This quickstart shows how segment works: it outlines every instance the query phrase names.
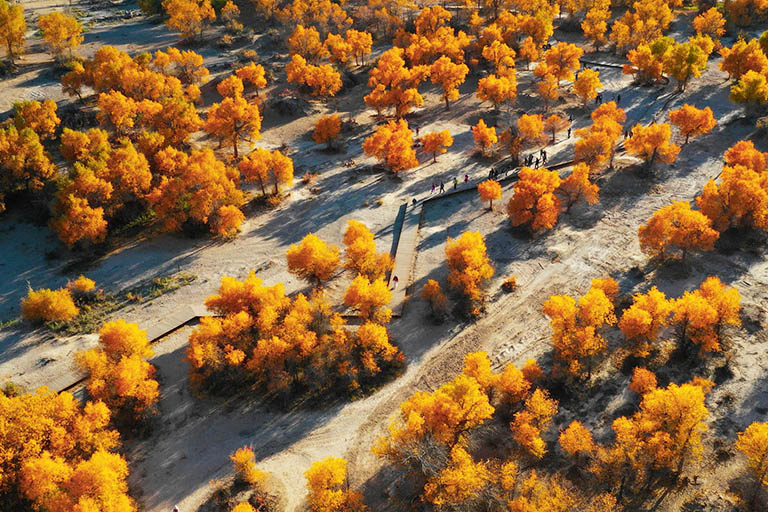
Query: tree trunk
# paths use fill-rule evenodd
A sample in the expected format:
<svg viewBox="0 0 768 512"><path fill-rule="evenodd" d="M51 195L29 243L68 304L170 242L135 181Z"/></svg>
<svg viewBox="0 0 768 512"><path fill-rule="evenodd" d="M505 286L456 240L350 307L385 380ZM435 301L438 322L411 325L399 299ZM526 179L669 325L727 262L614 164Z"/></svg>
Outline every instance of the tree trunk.
<svg viewBox="0 0 768 512"><path fill-rule="evenodd" d="M450 110L448 97L446 95L445 100L446 110L448 111Z"/></svg>

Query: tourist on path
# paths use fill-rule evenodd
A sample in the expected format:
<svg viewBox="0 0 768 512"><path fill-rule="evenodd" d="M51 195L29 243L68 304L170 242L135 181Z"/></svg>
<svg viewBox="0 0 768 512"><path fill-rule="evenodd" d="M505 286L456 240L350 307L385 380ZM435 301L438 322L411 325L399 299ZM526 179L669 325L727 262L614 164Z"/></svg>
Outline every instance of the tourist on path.
<svg viewBox="0 0 768 512"><path fill-rule="evenodd" d="M440 193L444 193L445 191L445 187L444 182L441 181L440 184Z"/></svg>

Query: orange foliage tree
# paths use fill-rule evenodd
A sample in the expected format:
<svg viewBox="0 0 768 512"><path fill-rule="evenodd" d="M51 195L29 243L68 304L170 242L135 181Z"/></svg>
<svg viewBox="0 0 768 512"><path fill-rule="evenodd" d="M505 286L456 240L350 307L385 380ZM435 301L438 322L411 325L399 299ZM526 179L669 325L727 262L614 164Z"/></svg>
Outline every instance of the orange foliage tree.
<svg viewBox="0 0 768 512"><path fill-rule="evenodd" d="M313 140L318 144L325 142L328 148L332 148L333 141L339 136L341 125L341 121L337 114L333 114L331 115L326 115L320 118L315 125L313 135Z"/></svg>
<svg viewBox="0 0 768 512"><path fill-rule="evenodd" d="M23 299L21 304L23 317L34 322L51 322L49 321L62 322L69 321L79 313L79 309L74 302L70 290L65 288L56 290L46 289L33 290L30 286L27 296Z"/></svg>
<svg viewBox="0 0 768 512"><path fill-rule="evenodd" d="M386 124L379 126L374 134L364 140L363 145L364 152L375 157L385 164L394 172L410 169L417 166L418 162L413 145L413 133L405 120L401 119L396 121L390 121Z"/></svg>
<svg viewBox="0 0 768 512"><path fill-rule="evenodd" d="M289 50L291 55L299 55L305 59L309 63L317 63L320 59L331 56L327 48L320 39L320 35L316 28L311 26L307 28L300 24L298 24L287 42Z"/></svg>
<svg viewBox="0 0 768 512"><path fill-rule="evenodd" d="M696 200L699 210L711 220L714 228L722 232L733 226L741 229L756 228L766 230L768 226L768 180L764 173L739 163L734 165L725 165L721 173L719 186L712 179L706 184L702 193Z"/></svg>
<svg viewBox="0 0 768 512"><path fill-rule="evenodd" d="M193 150L188 154L169 147L158 152L155 158L156 166L160 173L159 181L147 197L150 205L162 221L164 228L170 230L178 230L187 222L207 225L213 230L217 216L223 207L230 206L239 207L244 201L244 195L237 187L239 176L238 172L217 159L210 147L200 151ZM229 226L229 231L236 230L239 226Z"/></svg>
<svg viewBox="0 0 768 512"><path fill-rule="evenodd" d="M669 325L669 318L673 308L673 302L667 299L664 293L660 291L654 286L645 294L636 294L633 298L633 304L625 310L619 322L618 326L629 343L633 355L640 357L645 357L649 355L652 343L657 341L660 329Z"/></svg>
<svg viewBox="0 0 768 512"><path fill-rule="evenodd" d="M357 275L346 290L343 303L358 310L363 318L379 324L387 323L391 318L391 311L386 305L391 301L392 295L383 277L379 277L374 280L370 280L362 275Z"/></svg>
<svg viewBox="0 0 768 512"><path fill-rule="evenodd" d="M715 43L715 48L719 49L721 45L719 39L724 35L726 31L724 27L726 22L722 14L714 6L694 18L692 24L698 35L705 35L710 37Z"/></svg>
<svg viewBox="0 0 768 512"><path fill-rule="evenodd" d="M731 87L730 100L736 103L743 103L747 105L747 111L750 115L758 112L762 105L768 104L768 79L765 74L750 70L743 74L736 83Z"/></svg>
<svg viewBox="0 0 768 512"><path fill-rule="evenodd" d="M625 489L636 492L651 483L654 476L653 470L680 473L688 461L698 456L702 450L702 435L707 429L706 420L709 414L705 402L706 396L715 383L696 377L693 381L678 386L672 382L668 387L653 389L644 394L638 410L630 417L620 416L612 424L616 439L612 445L598 449L597 456L598 460L593 469L599 476L612 479L618 484L623 483Z"/></svg>
<svg viewBox="0 0 768 512"><path fill-rule="evenodd" d="M564 197L566 206L566 211L570 211L572 207L579 199L583 198L589 205L593 205L599 202L599 186L590 182L590 168L582 162L575 165L570 175L562 181L556 190L556 192Z"/></svg>
<svg viewBox="0 0 768 512"><path fill-rule="evenodd" d="M286 254L289 272L318 286L324 281L328 281L339 265L339 250L337 246L327 244L314 234L310 233L304 237L299 245L291 244Z"/></svg>
<svg viewBox="0 0 768 512"><path fill-rule="evenodd" d="M13 63L19 54L23 53L26 29L26 23L24 15L24 7L20 4L12 4L4 0L0 5L0 41L4 47L7 58Z"/></svg>
<svg viewBox="0 0 768 512"><path fill-rule="evenodd" d="M629 385L629 388L636 393L642 396L651 391L657 389L658 385L656 375L651 371L641 367L635 367L633 371L633 375Z"/></svg>
<svg viewBox="0 0 768 512"><path fill-rule="evenodd" d="M586 294L577 300L569 296L561 295L551 296L543 305L543 313L549 317L553 332L552 338L556 362L553 372L558 373L562 372L569 376L574 377L590 377L595 361L606 349L606 341L598 331L605 326L615 324L616 320L612 301L615 282L604 283L599 280L593 280L592 285ZM604 284L611 284L610 288Z"/></svg>
<svg viewBox="0 0 768 512"><path fill-rule="evenodd" d="M671 163L675 161L680 150L680 146L670 143L671 132L669 124L665 123L660 124L654 123L647 126L643 126L638 124L633 127L631 137L625 141L625 146L628 153L632 155L638 156L644 160L648 170L653 169L654 164L657 159L665 163Z"/></svg>
<svg viewBox="0 0 768 512"><path fill-rule="evenodd" d="M448 130L442 130L444 131L427 133L419 139L422 145L421 151L425 153L432 154L433 158L433 162L436 162L436 156L439 152L441 154L447 152L446 148L451 146L453 143L453 138Z"/></svg>
<svg viewBox="0 0 768 512"><path fill-rule="evenodd" d="M687 339L699 347L700 353L717 352L722 351L721 342L722 329L727 325L740 326L740 294L736 288L725 286L718 277L710 276L702 284L699 289L692 292L686 291L683 296L673 302L673 313L672 324L678 326L682 343Z"/></svg>
<svg viewBox="0 0 768 512"><path fill-rule="evenodd" d="M599 79L599 73L597 70L585 69L580 71L573 85L574 91L582 100L583 106L586 106L588 102L594 100L598 94L598 90L603 87Z"/></svg>
<svg viewBox="0 0 768 512"><path fill-rule="evenodd" d="M430 80L436 85L441 87L443 91L443 99L446 105L446 110L449 110L449 100L455 100L459 98L458 86L464 83L465 78L469 70L465 64L457 64L447 57L442 56L432 64L429 70Z"/></svg>
<svg viewBox="0 0 768 512"><path fill-rule="evenodd" d="M342 83L340 75L332 66L327 64L319 65L308 64L302 56L295 54L286 68L288 82L293 82L304 86L309 89L311 95L326 98L335 96L338 91L342 89Z"/></svg>
<svg viewBox="0 0 768 512"><path fill-rule="evenodd" d="M363 223L353 220L349 220L343 239L346 249L346 261L345 266L354 270L372 281L385 276L393 268L393 261L389 253L377 253L373 234Z"/></svg>
<svg viewBox="0 0 768 512"><path fill-rule="evenodd" d="M238 158L238 145L240 140L246 140L252 145L253 141L261 138L261 116L257 105L248 103L242 96L238 95L232 97L227 97L220 103L213 104L208 112L208 117L204 127L206 131L219 139L220 147L224 144L233 147L235 160Z"/></svg>
<svg viewBox="0 0 768 512"><path fill-rule="evenodd" d="M3 171L0 175L0 212L5 210L4 197L9 194L26 190L33 191L41 190L47 180L53 178L55 171L55 167L41 143L37 134L32 128L17 129L15 125L0 127L0 167Z"/></svg>
<svg viewBox="0 0 768 512"><path fill-rule="evenodd" d="M252 62L236 70L235 74L244 84L248 84L255 88L257 97L259 94L259 90L263 89L267 86L266 73L264 68L262 65Z"/></svg>
<svg viewBox="0 0 768 512"><path fill-rule="evenodd" d="M427 77L428 69L425 65L408 68L403 57L405 51L401 48L395 47L380 55L375 67L371 69L368 82L371 92L364 97L365 104L376 109L379 114L386 108L394 107L396 116L402 118L415 106L423 105L423 98L418 91L418 85Z"/></svg>
<svg viewBox="0 0 768 512"><path fill-rule="evenodd" d="M483 155L486 155L489 149L498 142L495 126L488 127L485 123L483 119L480 119L476 125L472 127L472 131L475 142L480 149Z"/></svg>
<svg viewBox="0 0 768 512"><path fill-rule="evenodd" d="M493 209L492 203L494 199L501 199L501 185L497 181L489 179L482 182L478 185L478 191L482 200L489 200L489 209Z"/></svg>
<svg viewBox="0 0 768 512"><path fill-rule="evenodd" d="M465 232L456 240L449 238L445 246L446 264L449 270L448 281L451 287L459 292L472 303L482 302L483 298L482 285L493 276L494 270L487 255L483 236L476 232Z"/></svg>
<svg viewBox="0 0 768 512"><path fill-rule="evenodd" d="M517 125L518 134L523 144L529 146L533 146L545 143L547 138L545 132L544 134L545 126L543 116L539 114L523 114L518 118Z"/></svg>
<svg viewBox="0 0 768 512"><path fill-rule="evenodd" d="M83 405L69 393L55 393L42 386L34 393L17 395L0 393L0 415L3 419L3 426L0 430L0 443L4 448L5 455L0 462L0 492L5 507L11 510L22 510L30 507L53 512L64 512L76 510L98 510L106 512L135 512L137 508L128 494L126 480L128 468L124 458L112 452L119 442L118 432L108 429L110 418L109 409L102 402L88 402Z"/></svg>
<svg viewBox="0 0 768 512"><path fill-rule="evenodd" d="M758 486L768 486L768 422L753 422L744 431L739 433L735 446L746 458L748 465L756 480Z"/></svg>
<svg viewBox="0 0 768 512"><path fill-rule="evenodd" d="M431 314L440 320L447 310L449 305L447 296L443 292L438 282L434 280L429 279L422 289L421 298L430 303Z"/></svg>
<svg viewBox="0 0 768 512"><path fill-rule="evenodd" d="M113 415L119 424L130 426L129 422L146 420L152 414L159 396L158 382L154 378L155 367L147 361L153 354L146 336L146 331L140 330L137 324L129 323L122 320L105 323L99 333L99 347L78 353L76 357L78 364L88 375L87 389L90 397L103 402L111 409Z"/></svg>
<svg viewBox="0 0 768 512"><path fill-rule="evenodd" d="M57 115L57 104L52 100L44 100L43 102L33 101L23 101L14 103L13 108L14 113L13 122L18 130L22 130L26 128L32 129L38 136L42 140L53 137L61 121Z"/></svg>
<svg viewBox="0 0 768 512"><path fill-rule="evenodd" d="M349 489L346 466L347 462L340 458L329 457L319 461L314 462L305 474L309 491L308 498L311 512L323 512L333 510L341 512L364 512L368 510L362 502L362 496L359 492Z"/></svg>
<svg viewBox="0 0 768 512"><path fill-rule="evenodd" d="M712 250L720 234L712 228L712 220L699 211L692 210L689 202L679 201L655 211L653 215L647 224L639 227L638 232L641 248L645 252L664 260L669 253L665 252L671 247L681 250L683 259L689 250L707 251Z"/></svg>
<svg viewBox="0 0 768 512"><path fill-rule="evenodd" d="M583 49L574 44L559 42L544 53L543 58L548 70L556 79L559 87L561 80L572 80L574 76L574 72L580 67L580 59L583 54Z"/></svg>
<svg viewBox="0 0 768 512"><path fill-rule="evenodd" d="M743 38L739 38L735 44L730 48L724 47L719 52L722 57L719 67L723 71L728 73L729 77L735 80L739 80L744 75L751 70L762 75L768 67L768 58L763 52L757 39L752 39L746 42Z"/></svg>
<svg viewBox="0 0 768 512"><path fill-rule="evenodd" d="M191 39L196 37L201 38L205 29L210 21L215 20L216 16L215 12L209 0L163 0L163 7L169 16L166 23L170 29L180 32L183 38L187 39Z"/></svg>
<svg viewBox="0 0 768 512"><path fill-rule="evenodd" d="M669 112L670 121L677 126L681 134L685 136L685 144L687 144L690 137L697 137L709 133L716 124L711 108L707 107L701 109L685 104L680 109Z"/></svg>
<svg viewBox="0 0 768 512"><path fill-rule="evenodd" d="M568 128L570 125L569 121L555 114L552 114L543 120L543 128L545 132L551 133L552 137L550 142L555 143L556 141L556 134Z"/></svg>
<svg viewBox="0 0 768 512"><path fill-rule="evenodd" d="M266 195L266 186L271 182L274 188L274 195L279 194L279 185L291 185L293 181L293 163L291 158L284 155L278 150L270 152L262 148L258 148L246 157L244 157L238 165L240 171L246 181L259 183L263 195Z"/></svg>
<svg viewBox="0 0 768 512"><path fill-rule="evenodd" d="M556 223L561 209L560 201L555 192L561 184L561 180L557 172L544 169L532 169L524 166L519 173L519 179L513 187L513 195L510 199L507 208L508 214L514 226L527 225L532 232L542 228L547 229L552 229Z"/></svg>
<svg viewBox="0 0 768 512"><path fill-rule="evenodd" d="M78 47L83 40L82 31L82 27L77 19L60 12L52 12L38 18L37 23L43 38L50 47L56 58L60 58L65 51L68 51L70 57L72 57L72 51Z"/></svg>
<svg viewBox="0 0 768 512"><path fill-rule="evenodd" d="M218 293L206 299L206 306L219 317L205 317L198 328L190 337L187 353L191 368L191 381L219 393L233 386L253 385L273 397L287 400L301 390L313 389L313 393L336 392L348 393L366 389L380 377L389 375L403 363L403 355L390 343L385 327L367 322L355 332L347 330L343 318L331 310L321 293L315 292L309 300L302 293L292 299L285 296L283 284L267 286L251 272L244 281L223 277ZM316 258L299 255L288 262L291 269L299 258L304 272L314 275L329 266ZM316 265L304 264L312 259Z"/></svg>
<svg viewBox="0 0 768 512"><path fill-rule="evenodd" d="M498 76L494 74L481 78L478 82L478 87L476 93L477 97L483 101L489 101L494 104L494 109L498 110L499 106L505 103L509 105L514 102L517 96L517 83L514 71L513 69L507 74L502 76Z"/></svg>

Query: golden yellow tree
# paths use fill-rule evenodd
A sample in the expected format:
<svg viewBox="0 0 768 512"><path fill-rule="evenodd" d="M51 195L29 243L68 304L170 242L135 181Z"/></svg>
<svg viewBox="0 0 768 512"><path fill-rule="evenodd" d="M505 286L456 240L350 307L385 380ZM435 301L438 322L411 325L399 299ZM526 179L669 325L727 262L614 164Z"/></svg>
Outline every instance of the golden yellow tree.
<svg viewBox="0 0 768 512"><path fill-rule="evenodd" d="M328 148L332 148L333 141L339 136L341 125L341 121L338 115L334 114L326 115L320 118L315 125L313 135L313 140L318 144L325 142Z"/></svg>
<svg viewBox="0 0 768 512"><path fill-rule="evenodd" d="M155 367L147 361L153 354L146 336L146 331L140 330L137 324L129 323L122 320L105 323L99 333L100 347L77 353L77 364L88 374L88 392L91 397L105 403L111 409L116 420L126 426L125 422L145 419L152 414L159 395L159 384L154 378Z"/></svg>
<svg viewBox="0 0 768 512"><path fill-rule="evenodd" d="M494 104L494 109L498 110L499 105L506 103L509 105L514 102L517 96L517 87L516 76L512 68L506 75L500 76L492 74L479 80L476 94L479 99L483 101L489 101Z"/></svg>
<svg viewBox="0 0 768 512"><path fill-rule="evenodd" d="M680 147L674 144L670 143L671 133L670 125L666 123L659 124L654 123L648 126L636 125L632 128L632 136L625 141L625 146L628 153L632 155L638 156L645 161L647 170L653 169L654 164L657 159L665 163L670 163L675 162L680 151Z"/></svg>
<svg viewBox="0 0 768 512"><path fill-rule="evenodd" d="M238 165L240 171L246 181L259 183L263 195L266 195L266 186L271 182L274 187L274 195L279 194L279 185L291 185L293 180L293 163L290 157L285 156L278 149L270 152L262 148L258 148L246 157L244 157Z"/></svg>
<svg viewBox="0 0 768 512"><path fill-rule="evenodd" d="M83 40L81 24L75 18L59 12L53 12L39 17L37 22L43 38L50 47L56 58L60 58L66 50L71 58L73 50L77 48Z"/></svg>
<svg viewBox="0 0 768 512"><path fill-rule="evenodd" d="M444 131L427 133L419 139L422 145L421 150L425 153L432 154L433 158L433 162L436 162L436 156L439 152L441 154L447 152L446 148L451 146L453 143L453 139L448 130L442 130Z"/></svg>
<svg viewBox="0 0 768 512"><path fill-rule="evenodd" d="M684 144L687 144L690 137L698 137L708 133L715 127L716 123L711 108L707 106L703 109L699 109L691 105L685 104L679 109L669 112L670 121L677 126L681 134L685 136Z"/></svg>
<svg viewBox="0 0 768 512"><path fill-rule="evenodd" d="M758 486L768 486L768 422L753 422L744 431L739 433L735 446L747 459L748 465L754 476Z"/></svg>
<svg viewBox="0 0 768 512"><path fill-rule="evenodd" d="M513 187L513 195L510 199L507 208L508 214L514 226L527 225L532 232L542 228L547 229L552 229L556 223L561 209L560 201L555 192L561 184L561 180L557 172L544 169L534 169L523 167L519 173L519 179Z"/></svg>
<svg viewBox="0 0 768 512"><path fill-rule="evenodd" d="M188 39L196 37L202 38L203 33L208 24L217 17L209 0L163 0L163 7L169 16L166 24L173 30L180 32L183 38Z"/></svg>
<svg viewBox="0 0 768 512"><path fill-rule="evenodd" d="M717 8L713 7L693 18L692 24L698 35L705 35L710 37L715 43L715 49L718 49L722 46L719 40L725 33L725 27L726 21Z"/></svg>
<svg viewBox="0 0 768 512"><path fill-rule="evenodd" d="M313 27L305 28L302 24L298 24L287 42L289 50L291 55L297 54L301 56L309 63L316 63L321 59L330 56L328 49L321 40L319 32Z"/></svg>
<svg viewBox="0 0 768 512"><path fill-rule="evenodd" d="M23 52L26 29L26 22L24 16L24 7L20 4L11 4L6 0L0 0L0 40L4 47L7 58L13 63L18 55Z"/></svg>
<svg viewBox="0 0 768 512"><path fill-rule="evenodd" d="M478 232L465 232L456 240L449 238L446 243L445 251L449 272L448 281L451 287L463 294L471 302L481 302L483 298L482 285L493 276L494 270L487 255L484 237Z"/></svg>
<svg viewBox="0 0 768 512"><path fill-rule="evenodd" d="M0 167L3 171L0 175L0 212L5 210L4 198L8 194L25 190L34 191L41 190L46 182L55 175L55 167L41 143L37 134L30 128L17 129L15 125L11 124L5 127L0 127Z"/></svg>
<svg viewBox="0 0 768 512"><path fill-rule="evenodd" d="M580 66L580 59L583 54L583 50L574 44L560 42L544 53L543 57L549 72L555 77L559 87L560 80L572 80L575 72Z"/></svg>
<svg viewBox="0 0 768 512"><path fill-rule="evenodd" d="M600 333L600 329L616 322L611 291L602 280L593 280L592 285L586 294L577 300L569 296L563 295L551 296L544 304L542 310L549 318L553 332L552 339L557 364L553 369L554 373L562 372L569 376L574 377L590 377L595 361L606 349L606 341ZM616 288L614 280L611 287Z"/></svg>
<svg viewBox="0 0 768 512"><path fill-rule="evenodd" d="M61 322L70 320L76 316L79 312L79 308L74 303L70 290L66 289L53 290L49 289L43 289L33 290L30 286L27 296L23 299L21 304L23 317L34 322L47 322L52 321Z"/></svg>
<svg viewBox="0 0 768 512"><path fill-rule="evenodd" d="M681 251L684 259L688 251L708 251L713 249L719 233L712 228L712 220L699 211L692 210L689 202L679 201L655 211L653 215L646 225L640 226L638 233L641 249L647 253L662 259L666 259L668 249L675 248Z"/></svg>
<svg viewBox="0 0 768 512"><path fill-rule="evenodd" d="M650 354L651 344L657 340L660 329L669 325L669 318L673 308L673 302L667 299L664 293L660 291L654 286L645 294L636 294L633 298L633 304L625 310L619 322L618 326L629 343L633 355L640 357L646 357Z"/></svg>
<svg viewBox="0 0 768 512"><path fill-rule="evenodd" d="M469 69L464 63L456 64L449 58L443 55L433 63L429 70L430 79L434 85L441 87L443 91L442 97L446 105L446 110L449 110L449 100L456 100L459 96L458 88L464 81Z"/></svg>
<svg viewBox="0 0 768 512"><path fill-rule="evenodd" d="M372 281L361 275L357 275L346 291L343 302L347 306L353 307L358 310L363 318L379 324L387 323L391 318L391 311L386 305L392 300L392 294L382 276Z"/></svg>
<svg viewBox="0 0 768 512"><path fill-rule="evenodd" d="M287 80L304 86L310 91L311 95L326 98L335 96L342 87L341 75L329 64L318 65L307 64L306 60L300 55L294 54L290 63L286 66Z"/></svg>
<svg viewBox="0 0 768 512"><path fill-rule="evenodd" d="M710 276L702 284L699 289L689 292L685 292L681 298L674 300L672 324L678 326L681 341L689 340L699 347L700 353L717 352L722 351L721 339L722 329L727 325L740 326L740 294L736 288L726 286L716 276Z"/></svg>
<svg viewBox="0 0 768 512"><path fill-rule="evenodd" d="M563 181L555 191L564 197L566 206L566 211L570 211L572 207L578 200L583 198L589 205L593 205L599 202L599 186L590 182L590 169L585 163L581 162L575 165L570 175Z"/></svg>
<svg viewBox="0 0 768 512"><path fill-rule="evenodd" d="M362 502L362 494L349 489L346 466L347 462L340 458L329 457L319 461L314 462L305 474L309 491L308 499L312 512L327 512L331 511L348 512L363 512L368 510Z"/></svg>
<svg viewBox="0 0 768 512"><path fill-rule="evenodd" d="M501 199L501 185L497 181L489 179L482 182L478 185L478 192L482 200L489 200L489 209L493 210L493 199Z"/></svg>
<svg viewBox="0 0 768 512"><path fill-rule="evenodd" d="M304 237L299 245L291 244L286 254L289 272L318 286L324 281L328 281L339 265L339 248L333 245L328 245L314 234L310 233Z"/></svg>
<svg viewBox="0 0 768 512"><path fill-rule="evenodd" d="M208 112L208 117L203 129L219 138L220 146L225 144L233 147L235 160L238 158L238 145L241 140L247 140L252 147L253 141L261 138L261 116L257 105L248 103L242 96L238 95L233 97L227 97L220 103L213 104Z"/></svg>
<svg viewBox="0 0 768 512"><path fill-rule="evenodd" d="M426 77L428 73L428 67L424 66L407 67L404 58L404 52L402 48L395 47L380 55L375 67L370 71L368 83L371 92L363 98L367 106L377 109L378 114L385 108L393 107L397 117L403 118L412 108L423 104L423 98L418 91L418 86Z"/></svg>
<svg viewBox="0 0 768 512"><path fill-rule="evenodd" d="M556 134L566 129L570 126L570 122L554 113L543 120L543 130L552 134L551 142L554 143L556 142Z"/></svg>
<svg viewBox="0 0 768 512"><path fill-rule="evenodd" d="M391 256L387 253L377 253L373 234L364 223L353 220L349 220L343 239L346 249L346 267L351 268L372 281L383 277L392 269L393 263Z"/></svg>
<svg viewBox="0 0 768 512"><path fill-rule="evenodd" d="M476 125L472 127L472 131L475 142L480 149L482 154L486 155L490 149L498 142L498 138L496 134L496 130L494 126L488 127L481 118Z"/></svg>
<svg viewBox="0 0 768 512"><path fill-rule="evenodd" d="M599 79L599 73L597 70L585 69L580 71L573 85L574 91L582 100L583 106L585 106L590 101L594 100L597 95L599 89L603 87Z"/></svg>
<svg viewBox="0 0 768 512"><path fill-rule="evenodd" d="M49 99L42 102L34 101L23 101L14 103L13 108L14 114L13 121L17 129L22 130L25 128L31 128L38 136L42 140L53 137L61 121L57 115L57 104L52 100Z"/></svg>
<svg viewBox="0 0 768 512"><path fill-rule="evenodd" d="M413 133L405 120L401 119L379 126L374 134L364 140L363 145L364 152L375 157L385 164L394 172L410 169L417 166L418 162L413 145Z"/></svg>

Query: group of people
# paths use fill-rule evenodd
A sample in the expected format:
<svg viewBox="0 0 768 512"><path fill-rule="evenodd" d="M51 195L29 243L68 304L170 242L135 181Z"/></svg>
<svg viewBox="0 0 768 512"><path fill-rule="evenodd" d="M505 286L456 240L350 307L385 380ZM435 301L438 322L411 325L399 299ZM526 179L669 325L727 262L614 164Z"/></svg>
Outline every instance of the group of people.
<svg viewBox="0 0 768 512"><path fill-rule="evenodd" d="M532 167L537 168L547 162L547 154L546 150L542 148L539 152L539 156L534 156L534 153L529 154L524 160L523 164L528 167Z"/></svg>

